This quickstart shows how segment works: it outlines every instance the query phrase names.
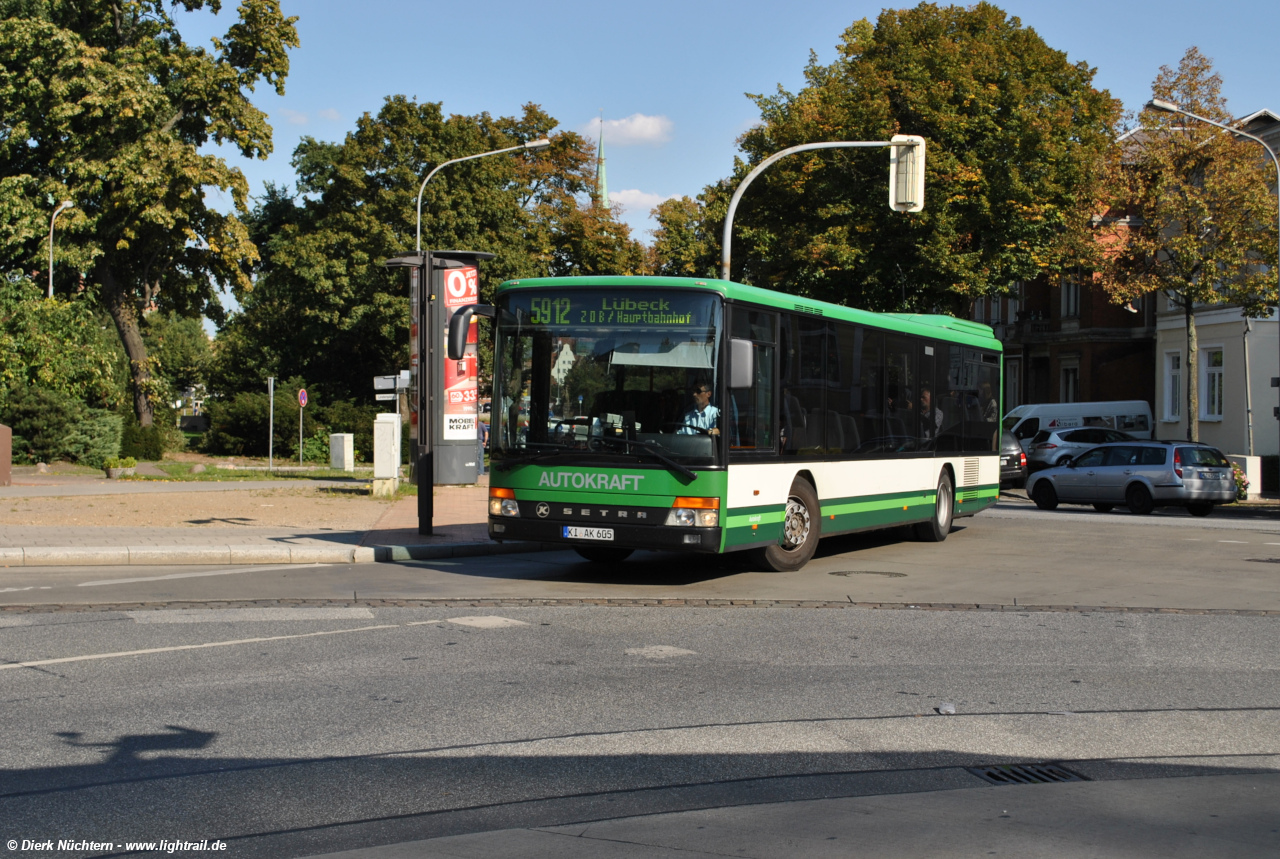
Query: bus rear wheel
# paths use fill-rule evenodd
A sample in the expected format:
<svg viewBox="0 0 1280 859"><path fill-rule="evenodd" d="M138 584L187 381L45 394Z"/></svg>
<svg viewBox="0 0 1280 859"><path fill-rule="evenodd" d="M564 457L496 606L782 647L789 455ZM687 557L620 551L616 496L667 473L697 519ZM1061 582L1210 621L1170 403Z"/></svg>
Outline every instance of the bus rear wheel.
<svg viewBox="0 0 1280 859"><path fill-rule="evenodd" d="M950 473L944 469L940 476L937 488L934 514L929 521L915 524L915 535L918 540L924 542L943 542L951 530L954 508L954 492Z"/></svg>
<svg viewBox="0 0 1280 859"><path fill-rule="evenodd" d="M583 558L594 563L609 564L619 563L625 560L633 553L633 549L587 546L575 546L574 550Z"/></svg>
<svg viewBox="0 0 1280 859"><path fill-rule="evenodd" d="M785 572L801 569L813 556L820 538L821 524L820 506L815 490L807 480L797 478L793 483L788 496L781 535L777 544L769 546L759 552L760 563L774 572Z"/></svg>

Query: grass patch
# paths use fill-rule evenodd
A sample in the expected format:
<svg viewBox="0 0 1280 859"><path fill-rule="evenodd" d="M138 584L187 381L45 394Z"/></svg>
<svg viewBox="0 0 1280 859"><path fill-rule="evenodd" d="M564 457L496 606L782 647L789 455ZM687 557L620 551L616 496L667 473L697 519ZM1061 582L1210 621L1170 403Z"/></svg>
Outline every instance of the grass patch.
<svg viewBox="0 0 1280 859"><path fill-rule="evenodd" d="M270 480L283 482L318 479L359 481L369 478L370 474L358 472L354 473L336 469L324 468L308 469L304 471L269 471L265 468L248 468L241 466L230 468L209 464L200 473L193 473L195 463L176 461L163 461L154 464L167 475L163 477L137 475L131 479L137 480L197 482L222 481L255 481Z"/></svg>

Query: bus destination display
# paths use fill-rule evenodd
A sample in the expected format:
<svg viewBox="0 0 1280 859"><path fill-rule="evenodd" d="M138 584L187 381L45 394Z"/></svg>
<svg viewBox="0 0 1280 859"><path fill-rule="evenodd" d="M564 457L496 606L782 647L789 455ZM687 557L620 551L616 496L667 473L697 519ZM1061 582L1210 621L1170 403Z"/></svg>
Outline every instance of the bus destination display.
<svg viewBox="0 0 1280 859"><path fill-rule="evenodd" d="M518 316L523 316L535 325L562 326L601 325L626 327L705 326L713 319L715 296L655 294L651 292L601 295L598 291L593 293L549 295L518 294L509 296L508 310Z"/></svg>

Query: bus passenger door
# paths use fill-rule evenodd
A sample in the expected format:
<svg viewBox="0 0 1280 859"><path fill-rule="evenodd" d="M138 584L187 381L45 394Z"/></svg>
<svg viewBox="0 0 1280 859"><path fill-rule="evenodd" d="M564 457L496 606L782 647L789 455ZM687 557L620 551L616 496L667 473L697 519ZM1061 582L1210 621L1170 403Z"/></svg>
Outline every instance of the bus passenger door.
<svg viewBox="0 0 1280 859"><path fill-rule="evenodd" d="M750 343L751 372L748 387L731 387L735 374L732 366L724 376L730 380L725 406L728 445L731 454L776 453L778 441L777 411L774 405L776 386L776 314L735 306L732 316L731 339ZM732 347L729 351L731 362L734 351Z"/></svg>

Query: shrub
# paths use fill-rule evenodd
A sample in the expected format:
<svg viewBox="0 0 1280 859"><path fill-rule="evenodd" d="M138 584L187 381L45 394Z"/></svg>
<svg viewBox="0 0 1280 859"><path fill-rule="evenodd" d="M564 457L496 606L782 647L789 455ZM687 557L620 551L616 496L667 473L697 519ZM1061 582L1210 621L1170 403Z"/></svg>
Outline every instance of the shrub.
<svg viewBox="0 0 1280 859"><path fill-rule="evenodd" d="M106 460L117 457L121 453L123 420L120 415L101 409L86 409L80 419L71 425L67 433L64 448L65 454L77 462L100 469Z"/></svg>
<svg viewBox="0 0 1280 859"><path fill-rule="evenodd" d="M120 450L123 455L146 461L157 461L162 459L165 448L165 433L163 428L154 424L149 427L142 427L134 421L130 421L124 426Z"/></svg>
<svg viewBox="0 0 1280 859"><path fill-rule="evenodd" d="M62 458L66 452L66 439L75 420L76 405L67 395L48 390L30 387L21 389L9 397L4 414L4 421L13 431L13 457L16 462L50 462Z"/></svg>
<svg viewBox="0 0 1280 859"><path fill-rule="evenodd" d="M107 468L132 468L136 467L137 463L136 459L132 457L111 457L104 460L102 467Z"/></svg>

